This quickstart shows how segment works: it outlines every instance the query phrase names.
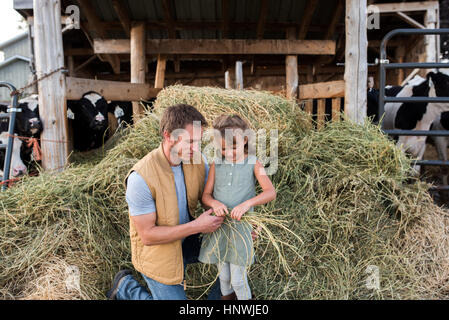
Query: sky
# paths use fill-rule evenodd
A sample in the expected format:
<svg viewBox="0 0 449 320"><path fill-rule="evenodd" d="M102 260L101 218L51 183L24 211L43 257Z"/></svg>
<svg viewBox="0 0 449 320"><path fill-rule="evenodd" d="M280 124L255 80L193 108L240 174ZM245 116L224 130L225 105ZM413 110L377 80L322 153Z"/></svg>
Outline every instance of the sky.
<svg viewBox="0 0 449 320"><path fill-rule="evenodd" d="M24 31L19 29L20 22L21 18L20 14L16 12L13 8L13 0L0 0L0 43L5 41ZM4 55L0 54L0 61L3 61L3 56Z"/></svg>

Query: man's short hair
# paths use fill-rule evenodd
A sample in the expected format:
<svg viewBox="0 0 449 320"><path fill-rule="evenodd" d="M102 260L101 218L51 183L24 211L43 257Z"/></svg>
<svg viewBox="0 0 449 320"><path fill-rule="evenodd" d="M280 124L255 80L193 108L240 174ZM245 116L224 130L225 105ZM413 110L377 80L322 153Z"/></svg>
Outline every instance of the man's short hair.
<svg viewBox="0 0 449 320"><path fill-rule="evenodd" d="M190 105L184 104L178 104L169 107L164 111L160 122L160 133L162 137L165 130L170 133L177 129L183 129L189 124L193 124L194 121L200 121L202 127L208 125L206 120L204 117L197 109Z"/></svg>

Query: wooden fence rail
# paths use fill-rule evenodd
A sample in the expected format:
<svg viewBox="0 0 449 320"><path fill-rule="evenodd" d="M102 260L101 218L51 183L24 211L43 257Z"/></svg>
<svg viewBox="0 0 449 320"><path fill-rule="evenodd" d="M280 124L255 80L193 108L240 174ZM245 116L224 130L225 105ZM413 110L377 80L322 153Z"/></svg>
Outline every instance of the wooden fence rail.
<svg viewBox="0 0 449 320"><path fill-rule="evenodd" d="M342 79L337 81L334 81L301 85L299 87L299 101L304 107L304 111L312 115L316 116L317 128L321 128L324 124L326 120L326 116L327 114L331 121L340 121L340 113L342 106L342 99L345 94L345 83ZM328 104L328 108L330 113L326 113L326 103ZM316 105L316 112L314 112L314 101Z"/></svg>

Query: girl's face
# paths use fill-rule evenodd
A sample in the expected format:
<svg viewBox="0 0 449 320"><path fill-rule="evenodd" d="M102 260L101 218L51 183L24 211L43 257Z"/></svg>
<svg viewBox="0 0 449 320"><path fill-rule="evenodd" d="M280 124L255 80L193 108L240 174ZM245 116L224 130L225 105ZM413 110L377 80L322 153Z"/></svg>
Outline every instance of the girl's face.
<svg viewBox="0 0 449 320"><path fill-rule="evenodd" d="M232 162L238 162L243 160L245 155L245 145L248 141L248 137L237 133L238 134L233 134L231 138L226 139L226 137L221 137L221 154L227 161Z"/></svg>

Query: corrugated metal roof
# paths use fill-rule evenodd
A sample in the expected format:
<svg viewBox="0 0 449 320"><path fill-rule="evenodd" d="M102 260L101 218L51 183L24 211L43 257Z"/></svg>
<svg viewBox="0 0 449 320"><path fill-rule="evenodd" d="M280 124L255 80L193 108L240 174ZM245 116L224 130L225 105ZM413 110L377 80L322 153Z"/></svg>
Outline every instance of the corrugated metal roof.
<svg viewBox="0 0 449 320"><path fill-rule="evenodd" d="M170 0L171 12L173 20L199 22L222 22L222 0ZM299 23L303 17L306 4L306 0L269 0L266 22L286 23L293 22ZM131 20L145 20L149 22L165 22L164 8L161 0L123 0L124 4L128 9ZM260 14L261 0L229 0L229 22L257 24ZM337 4L337 0L332 1L319 1L312 20L312 25L327 25ZM201 28L178 30L177 37L182 39L213 38L221 38L221 30ZM99 18L105 22L119 21L110 0L92 0L93 5ZM256 28L250 28L234 30L230 27L229 38L247 39L256 37ZM148 37L153 39L168 38L168 31L162 28L146 30ZM285 38L285 30L271 30L265 27L265 38ZM115 31L113 36L125 38L125 32Z"/></svg>
<svg viewBox="0 0 449 320"><path fill-rule="evenodd" d="M27 31L22 33L21 33L1 43L0 44L0 50L1 50L6 47L10 45L27 37L28 33Z"/></svg>
<svg viewBox="0 0 449 320"><path fill-rule="evenodd" d="M18 55L16 55L9 58L4 60L5 61L0 62L0 69L6 66L15 61L19 60L24 61L30 63L31 59L29 58Z"/></svg>

